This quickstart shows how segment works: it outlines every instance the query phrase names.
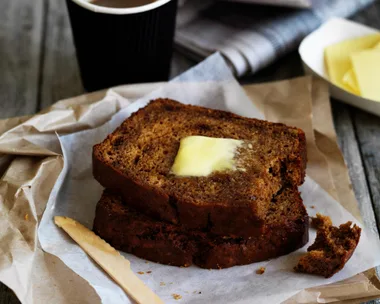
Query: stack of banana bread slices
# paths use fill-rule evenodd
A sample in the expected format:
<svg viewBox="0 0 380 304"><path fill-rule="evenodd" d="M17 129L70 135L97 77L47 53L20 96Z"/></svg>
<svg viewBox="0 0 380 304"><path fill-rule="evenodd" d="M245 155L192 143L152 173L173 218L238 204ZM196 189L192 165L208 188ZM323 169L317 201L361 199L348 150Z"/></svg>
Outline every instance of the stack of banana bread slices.
<svg viewBox="0 0 380 304"><path fill-rule="evenodd" d="M305 245L308 240L308 216L297 187L304 182L306 164L306 140L303 130L281 124L243 117L227 112L182 104L170 99L156 99L132 115L101 143L93 147L93 175L105 189L97 205L93 229L101 237L118 249L155 262L179 266L188 266L195 264L203 268L223 268L257 262L289 253ZM246 147L235 155L242 169L218 170L204 176L178 176L171 171L182 139L191 136L202 136L208 138L234 139L244 141Z"/></svg>

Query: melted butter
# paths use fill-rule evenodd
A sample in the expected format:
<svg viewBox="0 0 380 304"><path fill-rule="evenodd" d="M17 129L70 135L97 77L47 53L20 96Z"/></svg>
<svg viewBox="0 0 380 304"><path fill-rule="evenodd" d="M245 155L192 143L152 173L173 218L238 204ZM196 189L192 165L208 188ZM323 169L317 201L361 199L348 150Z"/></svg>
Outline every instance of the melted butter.
<svg viewBox="0 0 380 304"><path fill-rule="evenodd" d="M202 136L190 136L181 139L179 149L171 170L172 173L178 176L207 176L216 171L236 170L235 158L237 151L237 149L243 145L243 141L239 140L222 138L214 138Z"/></svg>

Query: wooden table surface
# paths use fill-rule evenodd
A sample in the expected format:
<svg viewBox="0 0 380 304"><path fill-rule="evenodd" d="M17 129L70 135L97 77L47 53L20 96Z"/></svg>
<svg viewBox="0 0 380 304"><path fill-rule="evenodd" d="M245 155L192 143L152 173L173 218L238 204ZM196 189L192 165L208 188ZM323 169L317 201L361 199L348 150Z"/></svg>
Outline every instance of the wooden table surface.
<svg viewBox="0 0 380 304"><path fill-rule="evenodd" d="M84 92L79 75L66 8L65 1L61 0L0 0L0 118L4 118L34 113L61 99L78 95ZM372 220L374 225L380 229L380 118L344 104L333 99L332 106L336 130L339 138L339 143L350 171L350 175L355 193L364 217ZM299 56L295 51L256 75L246 77L240 81L243 83L253 83L284 79L303 75ZM380 29L380 2L379 1L355 15L352 19L374 27ZM172 67L172 77L179 74L196 63L175 52ZM0 283L0 304L20 303L11 291ZM380 304L379 300L367 303Z"/></svg>

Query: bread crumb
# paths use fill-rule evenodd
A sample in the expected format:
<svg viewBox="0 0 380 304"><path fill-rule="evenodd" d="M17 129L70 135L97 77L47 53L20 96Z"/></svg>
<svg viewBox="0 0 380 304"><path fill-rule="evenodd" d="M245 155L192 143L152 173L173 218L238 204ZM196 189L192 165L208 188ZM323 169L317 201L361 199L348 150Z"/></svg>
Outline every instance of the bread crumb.
<svg viewBox="0 0 380 304"><path fill-rule="evenodd" d="M311 223L312 227L316 228L317 229L325 227L329 227L332 226L332 222L330 217L329 216L325 216L317 212L316 217L312 217L312 219Z"/></svg>
<svg viewBox="0 0 380 304"><path fill-rule="evenodd" d="M148 272L145 272L149 274L153 272L151 271L147 271Z"/></svg>
<svg viewBox="0 0 380 304"><path fill-rule="evenodd" d="M160 286L166 286L165 282L160 282Z"/></svg>
<svg viewBox="0 0 380 304"><path fill-rule="evenodd" d="M29 214L27 214L29 213L25 214L24 218L27 222L29 219Z"/></svg>
<svg viewBox="0 0 380 304"><path fill-rule="evenodd" d="M313 204L310 208L314 209L315 207Z"/></svg>
<svg viewBox="0 0 380 304"><path fill-rule="evenodd" d="M201 294L200 290L198 293L199 294Z"/></svg>
<svg viewBox="0 0 380 304"><path fill-rule="evenodd" d="M257 274L261 275L265 273L265 267L260 267L260 268L256 270L256 274Z"/></svg>
<svg viewBox="0 0 380 304"><path fill-rule="evenodd" d="M337 227L332 225L331 220L328 216L317 214L317 217L312 219L312 224L316 226L317 230L317 235L313 244L307 248L308 252L299 259L298 264L294 267L295 271L318 275L328 278L332 276L343 268L352 255L360 240L361 228L354 224L351 228L352 223L350 221Z"/></svg>
<svg viewBox="0 0 380 304"><path fill-rule="evenodd" d="M169 282L169 284L173 284L173 282Z"/></svg>
<svg viewBox="0 0 380 304"><path fill-rule="evenodd" d="M147 264L150 262L146 261L144 262Z"/></svg>
<svg viewBox="0 0 380 304"><path fill-rule="evenodd" d="M178 294L172 294L172 297L176 300L178 300L182 298L182 296Z"/></svg>
<svg viewBox="0 0 380 304"><path fill-rule="evenodd" d="M142 271L137 272L138 274L143 275L145 273Z"/></svg>

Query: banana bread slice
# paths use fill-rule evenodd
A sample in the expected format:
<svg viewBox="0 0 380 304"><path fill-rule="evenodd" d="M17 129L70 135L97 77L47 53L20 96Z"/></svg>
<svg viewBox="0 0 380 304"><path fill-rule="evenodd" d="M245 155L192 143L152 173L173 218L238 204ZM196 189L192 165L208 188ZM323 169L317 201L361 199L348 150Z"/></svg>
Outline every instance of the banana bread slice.
<svg viewBox="0 0 380 304"><path fill-rule="evenodd" d="M317 217L312 219L312 224L317 227L317 236L315 241L308 249L308 253L300 258L299 262L295 267L295 271L324 276L328 278L340 271L351 257L359 242L361 233L361 228L354 224L353 227L350 221L337 227L333 226L330 218L317 213Z"/></svg>
<svg viewBox="0 0 380 304"><path fill-rule="evenodd" d="M106 190L97 205L93 230L101 237L117 249L134 254L139 257L164 264L179 266L188 266L195 264L203 268L224 268L257 262L289 253L303 246L308 240L308 216L297 188L286 188L272 200L266 216L264 233L260 236L245 239L240 237L236 238L219 236L195 230L187 230L180 226L152 219L130 207L130 202L124 200L118 195Z"/></svg>
<svg viewBox="0 0 380 304"><path fill-rule="evenodd" d="M133 208L151 217L181 225L185 228L209 231L215 234L248 237L262 233L263 223L270 201L285 184L300 185L304 179L306 163L306 144L304 132L299 129L276 123L242 117L231 113L183 104L169 99L156 99L135 113L101 143L93 147L93 175L106 188L112 189L121 194ZM254 154L246 164L246 170L216 172L204 177L177 177L170 172L179 147L180 139L192 135L198 135L210 137L240 139L250 142Z"/></svg>

